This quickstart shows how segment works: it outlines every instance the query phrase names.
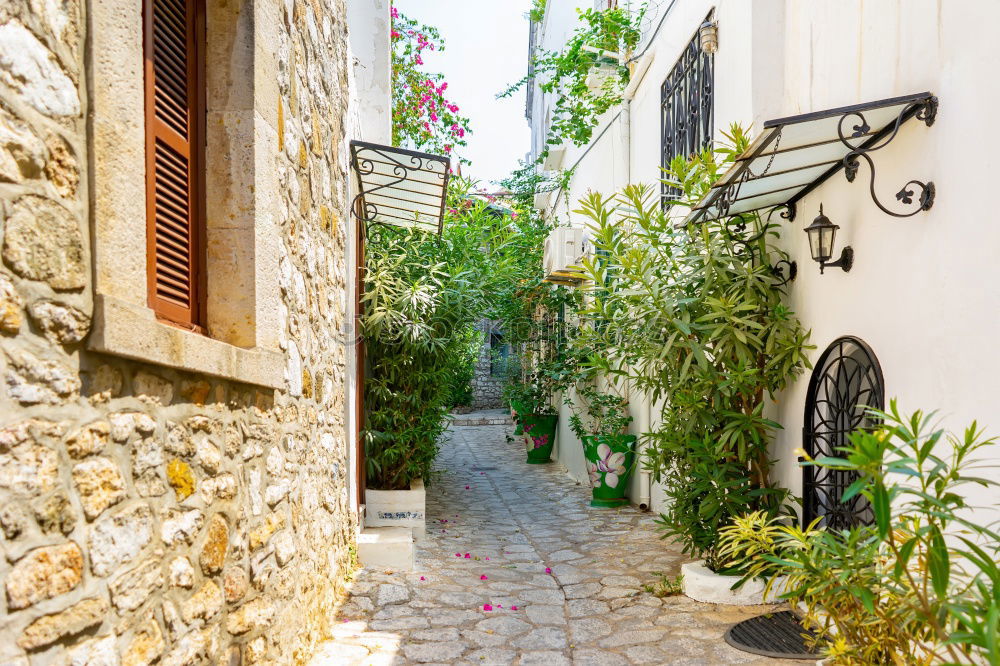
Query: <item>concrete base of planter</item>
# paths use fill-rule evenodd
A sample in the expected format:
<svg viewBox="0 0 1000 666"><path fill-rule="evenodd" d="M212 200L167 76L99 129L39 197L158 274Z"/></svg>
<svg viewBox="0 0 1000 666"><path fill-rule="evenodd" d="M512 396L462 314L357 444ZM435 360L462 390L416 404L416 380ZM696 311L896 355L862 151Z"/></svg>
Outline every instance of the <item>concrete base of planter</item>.
<svg viewBox="0 0 1000 666"><path fill-rule="evenodd" d="M701 602L731 605L755 605L781 603L779 596L785 592L784 585L780 581L773 586L767 599L764 595L766 582L761 580L749 580L741 587L735 590L729 589L741 578L737 576L725 576L712 572L702 561L684 564L681 568L683 593L688 597Z"/></svg>
<svg viewBox="0 0 1000 666"><path fill-rule="evenodd" d="M423 481L418 479L411 482L410 490L379 490L365 489L365 527L404 527L412 529L414 539L423 540L425 533L425 491Z"/></svg>
<svg viewBox="0 0 1000 666"><path fill-rule="evenodd" d="M414 571L414 556L413 529L405 527L382 527L365 529L358 534L356 538L359 562L363 567L372 569L400 571Z"/></svg>

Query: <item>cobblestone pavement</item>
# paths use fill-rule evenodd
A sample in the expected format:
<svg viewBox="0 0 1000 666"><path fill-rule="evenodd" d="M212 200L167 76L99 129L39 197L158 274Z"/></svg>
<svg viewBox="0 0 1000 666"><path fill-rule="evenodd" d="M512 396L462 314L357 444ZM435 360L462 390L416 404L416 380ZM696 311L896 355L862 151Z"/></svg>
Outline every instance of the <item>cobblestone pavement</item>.
<svg viewBox="0 0 1000 666"><path fill-rule="evenodd" d="M522 443L506 441L510 426L460 426L452 429L435 466L440 473L427 492L428 533L417 554L417 571L410 573L363 570L357 576L351 595L335 624L333 641L325 644L312 662L314 666L333 664L406 664L410 663L555 665L562 664L664 664L687 665L812 663L767 659L737 651L723 642L723 634L730 624L760 613L761 609L700 604L682 596L660 599L641 589L662 574L675 575L685 558L678 548L658 539L652 516L632 508L595 510L587 506L589 489L573 482L559 465L526 465Z"/></svg>

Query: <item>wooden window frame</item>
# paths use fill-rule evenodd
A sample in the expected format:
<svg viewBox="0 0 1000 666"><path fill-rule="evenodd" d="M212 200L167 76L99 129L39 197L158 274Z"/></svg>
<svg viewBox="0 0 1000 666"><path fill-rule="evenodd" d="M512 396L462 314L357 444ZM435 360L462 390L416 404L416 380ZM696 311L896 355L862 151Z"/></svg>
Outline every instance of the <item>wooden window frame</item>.
<svg viewBox="0 0 1000 666"><path fill-rule="evenodd" d="M158 138L175 150L181 148L171 138L171 131L155 114L154 98L153 27L155 0L143 0L143 25L145 140L145 150L147 289L148 304L160 321L199 333L206 333L203 325L206 321L205 242L205 177L206 95L205 91L206 15L204 0L183 0L188 13L186 20L194 20L194 29L187 34L188 108L193 110L193 118L189 117L187 146L189 202L189 239L188 243L189 279L189 305L188 309L157 295L156 243L155 147Z"/></svg>

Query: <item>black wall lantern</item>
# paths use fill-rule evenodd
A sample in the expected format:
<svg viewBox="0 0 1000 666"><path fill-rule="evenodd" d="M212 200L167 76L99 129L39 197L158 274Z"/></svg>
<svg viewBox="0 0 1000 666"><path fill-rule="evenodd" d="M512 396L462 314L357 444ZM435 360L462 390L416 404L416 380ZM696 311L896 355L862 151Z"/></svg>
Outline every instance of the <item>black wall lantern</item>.
<svg viewBox="0 0 1000 666"><path fill-rule="evenodd" d="M833 263L829 261L833 254L834 243L839 226L831 222L829 218L823 214L823 208L821 203L819 214L805 231L808 235L811 257L820 264L821 275L826 267L839 267L846 272L850 271L853 264L853 249L849 246L844 248L839 259Z"/></svg>

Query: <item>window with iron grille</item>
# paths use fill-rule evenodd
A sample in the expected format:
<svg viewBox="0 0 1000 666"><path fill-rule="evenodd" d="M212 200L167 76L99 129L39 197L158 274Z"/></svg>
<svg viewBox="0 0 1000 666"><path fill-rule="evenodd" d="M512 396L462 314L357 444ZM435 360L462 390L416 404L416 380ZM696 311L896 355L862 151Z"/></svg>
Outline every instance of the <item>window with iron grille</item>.
<svg viewBox="0 0 1000 666"><path fill-rule="evenodd" d="M665 169L676 156L689 157L702 151L711 145L714 125L713 100L714 96L713 55L702 51L697 31L661 86L661 166ZM661 187L662 202L665 207L680 194L680 190L664 183Z"/></svg>

